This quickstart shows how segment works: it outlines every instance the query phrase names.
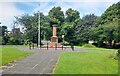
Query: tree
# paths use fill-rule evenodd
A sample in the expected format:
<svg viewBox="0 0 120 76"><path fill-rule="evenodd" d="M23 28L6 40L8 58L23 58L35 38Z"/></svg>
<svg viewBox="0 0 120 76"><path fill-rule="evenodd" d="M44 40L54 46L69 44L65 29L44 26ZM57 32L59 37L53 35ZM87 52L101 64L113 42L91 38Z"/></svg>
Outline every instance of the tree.
<svg viewBox="0 0 120 76"><path fill-rule="evenodd" d="M50 40L50 36L52 35L52 29L50 25L50 18L48 16L44 16L41 12L40 16L40 20L41 30L42 38L45 40Z"/></svg>
<svg viewBox="0 0 120 76"><path fill-rule="evenodd" d="M15 44L20 45L18 44L23 44L24 40L23 36L22 35L22 31L21 33L20 28L13 27L11 33L9 37L9 41L11 44Z"/></svg>
<svg viewBox="0 0 120 76"><path fill-rule="evenodd" d="M62 10L61 12L61 7L54 7L49 11L48 15L53 22L53 19L56 23L56 21L61 23L59 24L61 25L64 21L64 14Z"/></svg>
<svg viewBox="0 0 120 76"><path fill-rule="evenodd" d="M7 32L7 26L1 26L0 28L2 31L2 36L6 36L5 35Z"/></svg>
<svg viewBox="0 0 120 76"><path fill-rule="evenodd" d="M103 42L109 43L107 44L111 47L109 48L114 48L116 44L116 43L120 42L120 36L118 30L119 32L118 25L118 20L117 20L115 21L114 21L107 23L103 25L100 25L97 27L96 28L94 27L89 30L89 39L92 40L97 41L98 45L98 46L102 46L103 48Z"/></svg>
<svg viewBox="0 0 120 76"><path fill-rule="evenodd" d="M99 20L99 24L103 24L108 23L115 20L115 19L119 19L119 14L120 10L119 12L120 6L120 2L117 3L112 5L108 8L107 9L101 16Z"/></svg>
<svg viewBox="0 0 120 76"><path fill-rule="evenodd" d="M65 41L68 41L66 42L77 44L76 41L77 43L76 38L76 37L74 29L74 25L71 23L67 23L67 22L63 24L62 27L61 32L61 36L64 35L65 37L64 36Z"/></svg>
<svg viewBox="0 0 120 76"><path fill-rule="evenodd" d="M97 19L98 17L96 15L92 14L87 14L89 15L86 15L82 18L83 24L84 25L87 27L96 27Z"/></svg>
<svg viewBox="0 0 120 76"><path fill-rule="evenodd" d="M24 33L25 37L24 35L25 38L23 39L32 41L33 38L36 34L37 36L37 26L38 18L37 17L39 16L31 16L27 14L25 14L20 17L16 17L16 19L17 23L21 25L22 27L23 25L25 29Z"/></svg>
<svg viewBox="0 0 120 76"><path fill-rule="evenodd" d="M62 10L61 12L61 7L54 7L49 11L48 16L50 20L50 24L52 27L53 24L57 24L58 25L57 28L57 34L59 41L63 40L61 38L61 33L60 32L62 28L62 24L64 23L64 14ZM52 32L52 31L51 30L51 32ZM49 35L49 37L50 37L50 36Z"/></svg>
<svg viewBox="0 0 120 76"><path fill-rule="evenodd" d="M90 15L85 15L77 24L75 28L75 31L77 35L77 40L80 41L82 42L80 43L84 42L88 43L89 39L89 34L88 33L90 32L88 32L91 27L96 27L97 19L98 17L97 16L93 14L88 14Z"/></svg>
<svg viewBox="0 0 120 76"><path fill-rule="evenodd" d="M0 26L0 36L2 36L2 26Z"/></svg>
<svg viewBox="0 0 120 76"><path fill-rule="evenodd" d="M59 36L59 40L63 41L62 40L62 37L60 36L64 35L66 35L64 37L65 41L68 41L66 42L77 44L76 42L78 42L74 39L76 39L75 28L75 27L77 23L80 19L79 12L70 8L66 11L66 17L64 23L62 23L62 25L58 27L59 34L60 38Z"/></svg>
<svg viewBox="0 0 120 76"><path fill-rule="evenodd" d="M66 12L66 22L74 22L76 24L80 19L79 13L80 14L77 10L75 10L71 9L73 8L69 8Z"/></svg>
<svg viewBox="0 0 120 76"><path fill-rule="evenodd" d="M8 40L9 38L7 34L8 33L7 26L0 26L0 35L2 39L2 44L4 44L8 43Z"/></svg>
<svg viewBox="0 0 120 76"><path fill-rule="evenodd" d="M51 33L51 29L49 23L50 20L49 20L48 16L44 16L44 14L40 12L41 13L37 12L39 13L35 13L34 15L30 15L26 14L20 17L16 17L16 20L19 25L20 23L22 27L23 25L25 29L24 32L23 36L24 34L24 39L27 41L31 41L35 43L39 42L37 41L38 39L38 18L40 14L40 20L41 32L41 36L43 40L43 37L47 39L51 39L49 38L52 32Z"/></svg>

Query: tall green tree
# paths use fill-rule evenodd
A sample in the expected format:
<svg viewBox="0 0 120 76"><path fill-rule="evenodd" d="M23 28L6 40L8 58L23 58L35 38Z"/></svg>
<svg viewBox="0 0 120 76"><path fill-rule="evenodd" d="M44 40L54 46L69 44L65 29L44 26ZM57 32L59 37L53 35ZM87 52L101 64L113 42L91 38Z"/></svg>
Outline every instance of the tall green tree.
<svg viewBox="0 0 120 76"><path fill-rule="evenodd" d="M44 14L40 12L41 13L37 12L39 13L35 13L34 15L30 15L26 14L21 16L22 17L16 17L16 20L19 25L20 23L22 27L23 25L25 29L24 32L24 39L29 41L33 41L35 43L39 42L37 41L38 39L38 24L39 14L40 16L40 20L41 34L42 40L44 36L44 39L46 36L46 40L51 34L50 30L51 31L49 24L49 19L46 15L45 17Z"/></svg>
<svg viewBox="0 0 120 76"><path fill-rule="evenodd" d="M76 10L72 10L74 9L70 8L66 11L65 15L66 13L66 22L72 22L77 23L80 19L80 13Z"/></svg>
<svg viewBox="0 0 120 76"><path fill-rule="evenodd" d="M76 40L76 36L74 28L74 24L73 23L69 23L67 22L63 24L62 27L61 32L61 36L64 35L64 40L70 43L78 44L76 43L79 41Z"/></svg>
<svg viewBox="0 0 120 76"><path fill-rule="evenodd" d="M67 15L66 20L68 22L76 22L74 21L80 18L79 13L77 10L72 10L74 9L70 8L66 11L66 17Z"/></svg>
<svg viewBox="0 0 120 76"><path fill-rule="evenodd" d="M49 11L48 16L49 16L51 20L57 21L57 19L60 23L60 26L64 21L64 14L62 10L61 12L61 7L54 7Z"/></svg>
<svg viewBox="0 0 120 76"><path fill-rule="evenodd" d="M5 33L7 33L7 26L0 26L0 28L1 36L5 36Z"/></svg>
<svg viewBox="0 0 120 76"><path fill-rule="evenodd" d="M37 36L37 25L38 27L37 23L38 25L37 21L38 23L38 18L37 17L39 16L33 15L35 16L31 16L27 14L25 14L20 17L16 17L18 24L21 24L19 25L24 26L25 30L24 31L24 35L26 36L24 36L26 40L28 40L32 41L34 36L38 37Z"/></svg>
<svg viewBox="0 0 120 76"><path fill-rule="evenodd" d="M74 10L70 8L66 11L65 16L66 14L65 22L62 24L61 28L63 28L59 31L61 31L61 36L62 34L65 35L65 39L64 37L65 41L66 41L70 43L77 44L78 41L76 40L75 27L76 25L80 20L79 12L76 10Z"/></svg>
<svg viewBox="0 0 120 76"><path fill-rule="evenodd" d="M2 44L7 44L9 39L8 35L6 34L8 33L7 26L0 26L0 36L2 40Z"/></svg>
<svg viewBox="0 0 120 76"><path fill-rule="evenodd" d="M24 38L23 40L22 31L21 33L20 28L13 27L10 35L9 36L9 43L12 44L17 44L17 45L25 43L24 42Z"/></svg>
<svg viewBox="0 0 120 76"><path fill-rule="evenodd" d="M54 7L49 11L48 16L50 20L50 25L52 26L53 24L57 24L58 25L57 28L57 35L60 42L61 42L62 38L61 40L61 33L60 32L62 28L62 26L61 26L64 22L64 14L62 10L61 11L61 7ZM51 28L52 28L53 27L51 27ZM51 36L52 36L52 35L51 34Z"/></svg>
<svg viewBox="0 0 120 76"><path fill-rule="evenodd" d="M88 32L89 31L91 27L96 27L97 22L97 18L98 18L96 15L92 14L87 14L89 15L85 15L82 19L83 20L80 20L77 24L75 28L75 31L77 35L77 40L85 42L88 42L89 41L89 37Z"/></svg>
<svg viewBox="0 0 120 76"><path fill-rule="evenodd" d="M106 45L108 42L108 45L112 48L113 46L113 49L117 42L118 44L120 41L120 36L118 26L119 28L118 21L117 19L116 21L114 21L107 23L103 25L99 25L99 26L95 28L96 27L91 28L91 30L89 30L89 39L92 40L97 41L98 45L98 46L102 46L103 48L103 42L106 42Z"/></svg>
<svg viewBox="0 0 120 76"><path fill-rule="evenodd" d="M119 11L120 7L120 2L116 2L118 3L114 4L107 8L107 10L102 14L100 19L99 20L99 24L103 24L108 23L115 20L115 19L119 19L120 18L119 14L120 10Z"/></svg>
<svg viewBox="0 0 120 76"><path fill-rule="evenodd" d="M40 21L41 29L42 39L46 40L50 40L50 38L52 35L52 29L50 25L50 18L48 16L44 16L44 14L42 13L40 13Z"/></svg>

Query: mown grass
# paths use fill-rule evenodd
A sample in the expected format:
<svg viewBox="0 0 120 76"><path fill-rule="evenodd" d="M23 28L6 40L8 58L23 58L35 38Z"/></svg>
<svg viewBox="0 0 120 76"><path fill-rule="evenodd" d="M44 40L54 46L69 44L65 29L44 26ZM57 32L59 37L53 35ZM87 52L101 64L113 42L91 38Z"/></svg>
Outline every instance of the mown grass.
<svg viewBox="0 0 120 76"><path fill-rule="evenodd" d="M90 44L85 44L81 47L85 48L83 47L87 48L85 47L90 48L95 48L97 46Z"/></svg>
<svg viewBox="0 0 120 76"><path fill-rule="evenodd" d="M22 58L31 54L33 53L31 52L30 52L19 50L16 48L12 47L8 47L4 46L6 47L2 47L2 49L0 49L0 66L5 65L16 60L18 60Z"/></svg>
<svg viewBox="0 0 120 76"><path fill-rule="evenodd" d="M92 52L94 51L88 52L66 52L62 53L58 62L53 72L55 74L117 74L118 72L118 60L116 60L110 57L111 56L109 55L114 53L114 50L105 51L97 50L100 52Z"/></svg>
<svg viewBox="0 0 120 76"><path fill-rule="evenodd" d="M95 51L112 51L117 49L110 49L104 48L92 47L91 48L89 47L90 48L79 46L75 46L76 48L80 48L88 50L92 51L90 50Z"/></svg>
<svg viewBox="0 0 120 76"><path fill-rule="evenodd" d="M28 47L30 45L0 45L0 46L5 47Z"/></svg>

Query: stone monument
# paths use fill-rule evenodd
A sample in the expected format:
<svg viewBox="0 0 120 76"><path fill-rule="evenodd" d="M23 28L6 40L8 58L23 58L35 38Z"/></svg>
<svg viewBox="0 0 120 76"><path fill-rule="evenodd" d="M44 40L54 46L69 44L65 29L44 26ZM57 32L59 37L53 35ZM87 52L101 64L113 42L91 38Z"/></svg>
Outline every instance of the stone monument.
<svg viewBox="0 0 120 76"><path fill-rule="evenodd" d="M55 24L53 25L52 26L53 36L51 38L51 42L58 43L58 38L56 34L57 29L56 26L58 25Z"/></svg>
<svg viewBox="0 0 120 76"><path fill-rule="evenodd" d="M48 47L56 47L57 44L57 47L61 47L61 45L62 44L58 43L57 30L57 24L53 24L52 26L52 30L53 36L51 37L51 41L48 45Z"/></svg>

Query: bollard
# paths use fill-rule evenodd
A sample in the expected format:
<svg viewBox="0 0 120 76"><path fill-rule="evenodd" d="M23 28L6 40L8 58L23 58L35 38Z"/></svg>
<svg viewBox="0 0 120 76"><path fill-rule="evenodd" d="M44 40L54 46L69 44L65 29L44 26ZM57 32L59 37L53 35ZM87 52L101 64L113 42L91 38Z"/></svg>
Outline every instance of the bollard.
<svg viewBox="0 0 120 76"><path fill-rule="evenodd" d="M74 45L72 48L73 52L74 50Z"/></svg>
<svg viewBox="0 0 120 76"><path fill-rule="evenodd" d="M63 49L63 43L62 45L62 51Z"/></svg>
<svg viewBox="0 0 120 76"><path fill-rule="evenodd" d="M38 42L37 44L37 49L38 47Z"/></svg>
<svg viewBox="0 0 120 76"><path fill-rule="evenodd" d="M32 46L34 50L34 42L32 45Z"/></svg>
<svg viewBox="0 0 120 76"><path fill-rule="evenodd" d="M48 49L48 42L47 44L47 51Z"/></svg>
<svg viewBox="0 0 120 76"><path fill-rule="evenodd" d="M57 43L55 43L55 50L57 50Z"/></svg>
<svg viewBox="0 0 120 76"><path fill-rule="evenodd" d="M31 51L31 43L29 43L29 48Z"/></svg>
<svg viewBox="0 0 120 76"><path fill-rule="evenodd" d="M72 42L71 45L72 51L74 51L74 46Z"/></svg>

